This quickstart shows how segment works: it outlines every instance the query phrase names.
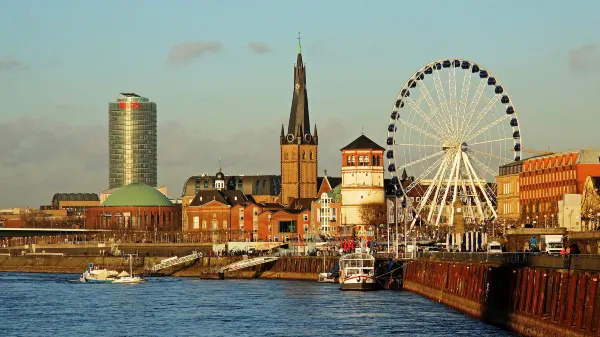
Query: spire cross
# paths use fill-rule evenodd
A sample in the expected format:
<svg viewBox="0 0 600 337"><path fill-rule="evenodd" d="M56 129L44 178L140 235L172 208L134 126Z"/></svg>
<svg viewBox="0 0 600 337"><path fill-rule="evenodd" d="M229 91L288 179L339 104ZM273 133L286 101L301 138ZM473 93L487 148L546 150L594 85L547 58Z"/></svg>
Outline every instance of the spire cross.
<svg viewBox="0 0 600 337"><path fill-rule="evenodd" d="M218 160L219 162L219 172L223 171L222 170L222 159L220 156Z"/></svg>
<svg viewBox="0 0 600 337"><path fill-rule="evenodd" d="M301 51L301 39L300 32L298 32L298 38L297 36L298 42L298 52L300 55Z"/></svg>
<svg viewBox="0 0 600 337"><path fill-rule="evenodd" d="M361 126L361 135L364 135L364 126Z"/></svg>

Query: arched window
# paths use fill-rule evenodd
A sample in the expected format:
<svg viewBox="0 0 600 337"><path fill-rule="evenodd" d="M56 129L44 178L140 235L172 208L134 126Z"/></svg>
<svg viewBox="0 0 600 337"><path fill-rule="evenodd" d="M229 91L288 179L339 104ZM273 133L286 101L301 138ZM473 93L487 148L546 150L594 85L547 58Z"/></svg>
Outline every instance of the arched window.
<svg viewBox="0 0 600 337"><path fill-rule="evenodd" d="M350 166L351 164L351 156L347 156L346 159L346 166Z"/></svg>
<svg viewBox="0 0 600 337"><path fill-rule="evenodd" d="M365 166L369 166L369 156L367 155L365 156L364 157L364 164Z"/></svg>
<svg viewBox="0 0 600 337"><path fill-rule="evenodd" d="M359 156L358 160L359 166L363 166L364 164L363 160L363 156L361 156L363 155Z"/></svg>

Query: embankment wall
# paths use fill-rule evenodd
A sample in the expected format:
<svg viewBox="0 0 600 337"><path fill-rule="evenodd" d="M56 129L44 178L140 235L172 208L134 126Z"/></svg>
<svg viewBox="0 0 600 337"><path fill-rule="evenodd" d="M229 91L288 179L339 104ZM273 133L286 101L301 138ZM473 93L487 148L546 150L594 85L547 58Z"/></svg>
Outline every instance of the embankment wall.
<svg viewBox="0 0 600 337"><path fill-rule="evenodd" d="M565 270L491 265L471 262L463 263L429 260L416 260L406 263L404 277L404 288L459 310L472 316L526 336L552 337L565 336L600 336L600 294L598 283L599 273L579 272Z"/></svg>

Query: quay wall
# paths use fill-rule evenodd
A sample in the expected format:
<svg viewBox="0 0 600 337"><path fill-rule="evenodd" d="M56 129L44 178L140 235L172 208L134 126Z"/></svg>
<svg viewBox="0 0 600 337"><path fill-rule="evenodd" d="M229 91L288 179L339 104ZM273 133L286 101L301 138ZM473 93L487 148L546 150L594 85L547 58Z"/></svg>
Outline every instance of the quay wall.
<svg viewBox="0 0 600 337"><path fill-rule="evenodd" d="M83 272L90 263L99 266L120 271L129 269L129 261L123 257L103 256L75 256L39 255L17 256L12 257L0 255L0 272L45 273L57 273L78 274ZM338 257L310 257L297 257L283 257L273 262L255 266L239 271L225 273L225 278L240 278L248 279L252 278L275 279L306 280L317 280L319 273L331 270L338 261ZM158 276L197 277L209 274L217 268L241 260L242 257L204 257L186 264L165 269L160 272ZM133 265L134 272L138 273L168 257L148 256L134 258Z"/></svg>
<svg viewBox="0 0 600 337"><path fill-rule="evenodd" d="M420 259L408 262L405 266L404 289L414 292L454 308L472 316L525 336L546 337L562 336L577 337L600 336L600 288L598 280L600 276L599 272L587 272L562 269L535 268L472 262L441 261Z"/></svg>

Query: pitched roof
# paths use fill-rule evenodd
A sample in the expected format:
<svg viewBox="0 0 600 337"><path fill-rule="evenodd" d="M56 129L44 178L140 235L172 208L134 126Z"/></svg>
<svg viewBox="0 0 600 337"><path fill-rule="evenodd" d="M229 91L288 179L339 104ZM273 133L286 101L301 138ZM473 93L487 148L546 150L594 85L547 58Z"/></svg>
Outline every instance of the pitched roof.
<svg viewBox="0 0 600 337"><path fill-rule="evenodd" d="M342 180L342 178L340 177L335 177L327 176L327 181L328 181L331 188L335 188L336 186L341 184ZM319 191L323 182L325 177L317 177L317 190ZM320 198L320 194L316 196Z"/></svg>
<svg viewBox="0 0 600 337"><path fill-rule="evenodd" d="M318 198L294 198L290 203L289 208L292 209L302 210L311 209L311 203L317 199Z"/></svg>
<svg viewBox="0 0 600 337"><path fill-rule="evenodd" d="M363 134L356 139L352 142L343 148L342 147L341 151L348 150L369 149L376 150L384 150L384 148L380 146L370 139Z"/></svg>
<svg viewBox="0 0 600 337"><path fill-rule="evenodd" d="M210 202L215 201L228 205L228 202L224 196L217 190L200 190L196 195L192 201L190 202L189 206L201 206L205 204Z"/></svg>
<svg viewBox="0 0 600 337"><path fill-rule="evenodd" d="M332 189L332 187L329 182L327 176L324 176L321 183L316 196L318 199L323 193L327 193L331 191Z"/></svg>

